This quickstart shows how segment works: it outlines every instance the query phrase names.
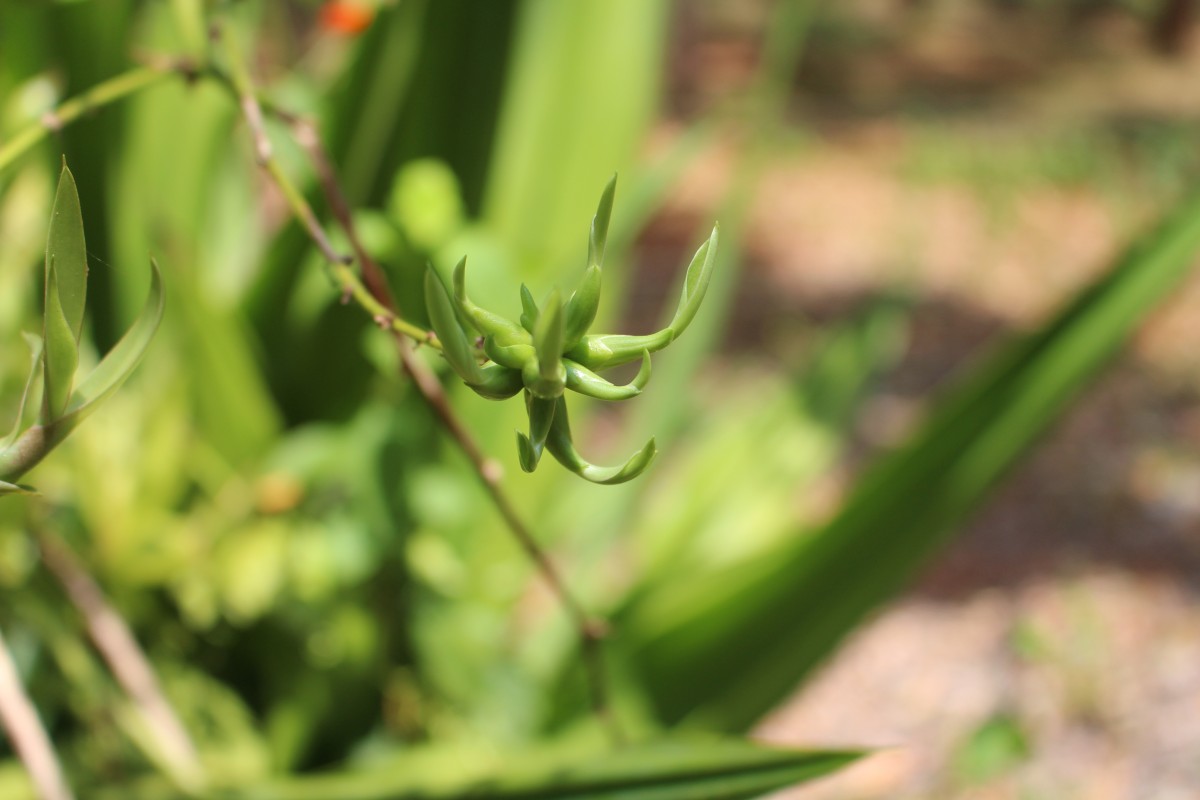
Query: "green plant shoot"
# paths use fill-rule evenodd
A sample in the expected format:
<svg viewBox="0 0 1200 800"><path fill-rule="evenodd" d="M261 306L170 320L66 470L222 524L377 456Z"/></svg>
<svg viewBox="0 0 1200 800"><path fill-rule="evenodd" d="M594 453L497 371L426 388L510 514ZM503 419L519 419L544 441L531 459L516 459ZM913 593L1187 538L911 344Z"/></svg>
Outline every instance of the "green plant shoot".
<svg viewBox="0 0 1200 800"><path fill-rule="evenodd" d="M649 335L588 334L600 302L602 268L616 182L615 175L605 187L591 226L587 269L579 287L566 300L556 288L539 308L527 286L520 286L522 314L517 323L475 304L466 293L465 258L454 268L452 292L431 266L425 276L425 296L432 326L442 344L443 354L456 374L478 395L499 401L523 393L529 424L528 433L516 432L521 469L533 473L546 450L566 468L594 484L618 484L636 477L647 468L657 453L654 438L621 465L605 468L588 462L575 450L564 399L565 389L608 402L638 397L651 377L650 353L664 349L684 331L697 313L711 278L719 237L717 225L689 264L679 305L668 327ZM616 386L597 373L641 358L641 368L630 383ZM479 364L470 331L480 334L487 363Z"/></svg>

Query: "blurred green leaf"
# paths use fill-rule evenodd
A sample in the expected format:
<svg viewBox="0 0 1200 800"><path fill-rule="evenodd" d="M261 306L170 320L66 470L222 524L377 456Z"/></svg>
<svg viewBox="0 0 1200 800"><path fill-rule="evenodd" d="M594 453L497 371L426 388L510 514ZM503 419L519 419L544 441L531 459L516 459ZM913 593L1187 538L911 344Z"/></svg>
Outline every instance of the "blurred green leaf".
<svg viewBox="0 0 1200 800"><path fill-rule="evenodd" d="M336 797L342 800L449 800L460 797L499 800L740 800L754 797L830 774L864 755L854 751L826 751L810 752L775 748L737 740L703 740L669 739L619 747L614 750L564 756L553 751L529 753L521 756L466 758L464 753L439 765L421 764L406 769L402 759L386 772L330 774L233 793L228 796L250 800L312 800Z"/></svg>
<svg viewBox="0 0 1200 800"><path fill-rule="evenodd" d="M87 275L87 257L82 216L79 198L73 175L64 162L53 207L46 248L46 278L48 295L52 283L56 286L64 317L75 342L79 340L85 308Z"/></svg>
<svg viewBox="0 0 1200 800"><path fill-rule="evenodd" d="M141 313L133 325L93 371L81 382L63 416L54 422L52 437L55 441L59 441L93 411L98 403L111 394L129 377L145 353L162 319L164 300L162 278L157 264L151 260L151 282L146 302Z"/></svg>
<svg viewBox="0 0 1200 800"><path fill-rule="evenodd" d="M953 771L960 780L968 784L982 783L1000 776L1016 767L1031 755L1032 749L1030 741L1018 719L1008 715L1000 714L984 721L959 747L953 758Z"/></svg>
<svg viewBox="0 0 1200 800"><path fill-rule="evenodd" d="M10 433L0 442L0 450L5 450L14 442L21 431L29 399L39 375L43 353L43 339L32 334L24 333L25 339L31 350L31 366L21 396Z"/></svg>
<svg viewBox="0 0 1200 800"><path fill-rule="evenodd" d="M31 487L0 481L0 496L11 494L22 494L29 495L38 493Z"/></svg>
<svg viewBox="0 0 1200 800"><path fill-rule="evenodd" d="M44 374L43 423L49 423L60 415L68 403L78 362L78 346L86 301L87 257L79 198L73 177L64 161L49 226L45 260Z"/></svg>
<svg viewBox="0 0 1200 800"><path fill-rule="evenodd" d="M42 422L48 424L54 421L64 410L69 400L75 373L78 363L78 346L61 304L56 277L57 272L51 263L47 270L47 285L43 337L45 344L43 362L44 388Z"/></svg>
<svg viewBox="0 0 1200 800"><path fill-rule="evenodd" d="M881 458L858 483L839 515L811 536L794 538L756 561L722 572L680 577L629 605L619 617L637 671L663 723L686 720L724 730L743 730L780 701L868 613L901 589L912 574L948 537L1116 353L1141 319L1187 275L1200 244L1200 198L1199 194L1179 206L1161 226L1144 237L1116 265L1037 332L1012 341L953 388L906 444Z"/></svg>

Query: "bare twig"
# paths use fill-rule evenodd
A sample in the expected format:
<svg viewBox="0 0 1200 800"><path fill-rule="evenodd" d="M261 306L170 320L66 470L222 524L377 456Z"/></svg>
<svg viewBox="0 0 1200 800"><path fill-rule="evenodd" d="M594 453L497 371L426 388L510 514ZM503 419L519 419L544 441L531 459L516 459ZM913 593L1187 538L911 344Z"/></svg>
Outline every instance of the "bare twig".
<svg viewBox="0 0 1200 800"><path fill-rule="evenodd" d="M354 225L351 210L338 181L335 170L313 123L278 109L272 111L291 125L297 140L308 153L324 195L333 214L347 236L361 271L361 277L349 266L352 261L327 252L334 276L345 295L356 300L377 322L393 333L401 362L422 397L454 441L467 456L503 520L570 617L579 635L594 711L601 720L612 725L601 643L608 633L608 623L589 615L517 512L501 483L502 471L497 461L487 457L453 410L438 379L413 352L407 336L419 342L436 342L429 333L400 319L384 273L364 247ZM318 246L327 239L301 194L279 168L269 149L259 145L260 163L277 183L294 212L303 223ZM256 96L237 47L229 43L230 74L247 122L257 143L265 137L260 104L246 100Z"/></svg>
<svg viewBox="0 0 1200 800"><path fill-rule="evenodd" d="M117 681L129 696L148 727L155 735L155 742L170 772L183 788L198 789L204 782L202 766L191 739L162 690L152 667L123 618L109 602L101 589L67 545L49 531L40 531L38 537L43 560L83 618L90 638Z"/></svg>
<svg viewBox="0 0 1200 800"><path fill-rule="evenodd" d="M42 800L72 800L73 795L68 785L52 744L33 706L20 681L13 659L1 632L0 634L0 719L14 749L26 767L36 791Z"/></svg>

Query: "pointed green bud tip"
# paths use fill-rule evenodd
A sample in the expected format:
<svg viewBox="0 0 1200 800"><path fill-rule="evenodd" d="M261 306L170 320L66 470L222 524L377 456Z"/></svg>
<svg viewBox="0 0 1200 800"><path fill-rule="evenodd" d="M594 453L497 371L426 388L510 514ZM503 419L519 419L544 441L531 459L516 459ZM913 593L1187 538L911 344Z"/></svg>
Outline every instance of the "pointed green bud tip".
<svg viewBox="0 0 1200 800"><path fill-rule="evenodd" d="M615 172L603 192L590 228L588 266L601 266L604 258L615 193L617 175Z"/></svg>
<svg viewBox="0 0 1200 800"><path fill-rule="evenodd" d="M453 290L455 297L461 301L465 299L465 272L467 259L464 255L454 268L452 280L453 284Z"/></svg>
<svg viewBox="0 0 1200 800"><path fill-rule="evenodd" d="M12 494L23 495L39 495L38 491L34 488L30 486L0 481L0 496Z"/></svg>
<svg viewBox="0 0 1200 800"><path fill-rule="evenodd" d="M650 465L656 456L657 451L655 439L651 438L644 447L632 456L622 466L615 468L608 468L589 466L580 471L581 476L592 482L605 485L615 485L629 481L641 475Z"/></svg>
<svg viewBox="0 0 1200 800"><path fill-rule="evenodd" d="M699 309L710 282L716 259L719 240L719 225L715 225L710 236L698 249L688 267L677 311L669 327L673 338L678 337L694 318Z"/></svg>
<svg viewBox="0 0 1200 800"><path fill-rule="evenodd" d="M532 334L535 325L539 315L539 310L527 285L522 283L520 287L520 294L522 309L522 314L520 320L522 327L528 332Z"/></svg>
<svg viewBox="0 0 1200 800"><path fill-rule="evenodd" d="M532 473L536 470L539 460L540 453L536 450L528 437L520 431L516 431L519 461L521 469L527 473Z"/></svg>

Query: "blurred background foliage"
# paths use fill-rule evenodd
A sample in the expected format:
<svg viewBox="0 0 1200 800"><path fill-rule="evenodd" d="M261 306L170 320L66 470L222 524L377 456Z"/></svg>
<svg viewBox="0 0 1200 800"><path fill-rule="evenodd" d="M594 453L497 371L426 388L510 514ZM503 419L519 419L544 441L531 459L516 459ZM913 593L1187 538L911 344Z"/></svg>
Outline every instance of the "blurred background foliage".
<svg viewBox="0 0 1200 800"><path fill-rule="evenodd" d="M927 35L959 14L946 3L605 0L415 0L358 4L362 26L336 13L348 3L56 2L17 0L0 5L0 143L67 98L153 56L206 53L205 14L223 13L252 47L252 68L267 97L318 121L369 249L386 269L404 315L424 325L420 286L426 262L445 269L468 254L475 297L515 318L519 282L539 296L582 275L588 223L601 187L620 173L601 320L647 332L712 218L722 221L722 257L707 303L686 337L659 360L648 392L627 408L571 407L586 449L615 459L656 434L661 454L648 476L619 487L592 487L555 467L522 475L511 440L524 415L516 403L487 403L449 382L455 409L506 473L505 486L590 609L616 620L609 652L617 717L636 735L672 727L741 734L784 699L857 623L905 585L1182 277L1200 240L1200 209L1185 197L1200 171L1193 121L1118 114L1094 88L1042 98L1037 82L1121 25L1144 32L1146 48L1180 48L1169 2L978 2L979 14L1007 15L1005 34L1028 36L1028 53L1004 59L977 41L952 69L935 68L957 42ZM160 756L88 643L78 615L42 566L36 540L48 531L70 543L146 648L209 773L224 787L267 786L267 779L341 765L375 776L407 772L415 783L362 796L400 796L422 780L550 738L594 747L599 737L586 706L577 638L452 445L401 373L385 336L330 285L319 254L258 170L236 106L218 85L172 78L69 126L0 175L0 418L16 410L28 357L19 332L40 326L38 269L59 160L64 153L79 184L91 263L88 341L102 353L129 324L144 297L147 252L164 266L169 312L140 372L30 478L44 497L0 502L0 622L30 693L77 784L165 797L173 784L154 775ZM1033 303L1019 336L978 361L856 481L830 482L864 464L861 413L904 354L924 291L911 237L954 236L936 229L891 235L887 283L830 319L754 291L762 252L774 241L754 200L794 160L838 154L840 129L865 119L892 138L891 169L914 193L952 186L978 200L996 230L1012 224L1024 193L1045 185L1100 194L1115 208L1122 240L1151 231L1062 312ZM978 733L989 753L962 756L963 774L988 774L1027 743L1005 720ZM321 204L302 151L271 122L280 159ZM0 796L28 793L18 762L0 744ZM351 789L281 784L278 796L356 796ZM1054 253L1028 256L1061 289L1086 283L1055 277ZM872 229L874 208L849 209L856 227ZM753 796L784 780L720 796Z"/></svg>

